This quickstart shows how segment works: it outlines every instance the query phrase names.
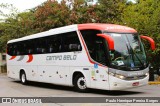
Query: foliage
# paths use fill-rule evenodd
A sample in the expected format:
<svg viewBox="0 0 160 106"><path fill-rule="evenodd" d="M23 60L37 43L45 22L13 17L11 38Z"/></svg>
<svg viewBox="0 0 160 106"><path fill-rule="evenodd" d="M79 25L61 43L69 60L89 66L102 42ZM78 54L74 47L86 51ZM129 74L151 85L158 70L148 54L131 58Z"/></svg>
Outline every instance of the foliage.
<svg viewBox="0 0 160 106"><path fill-rule="evenodd" d="M153 52L147 50L148 52L150 62L156 67L160 67L160 61L159 63L160 57L160 24L160 1L158 0L138 0L140 1L136 4L126 4L126 8L124 10L122 17L122 23L120 24L124 24L134 28L138 30L140 34L149 36L153 38L155 40L156 44L156 50ZM145 45L147 45L146 42Z"/></svg>
<svg viewBox="0 0 160 106"><path fill-rule="evenodd" d="M123 0L119 1L121 0L99 0L99 6L98 4L96 12L98 16L100 19L99 19L101 23L119 23L121 20L121 15L123 8L122 9L124 1Z"/></svg>
<svg viewBox="0 0 160 106"><path fill-rule="evenodd" d="M1 16L3 16L1 20L0 27L0 46L1 50L0 51L2 52L6 50L5 48L6 48L7 41L13 39L25 36L26 35L34 33L34 31L31 27L33 22L33 17L34 17L32 12L28 12L18 13L17 9L11 5L7 4L1 4L0 7L3 8L9 9L11 12L11 14L6 14L1 12Z"/></svg>
<svg viewBox="0 0 160 106"><path fill-rule="evenodd" d="M38 31L39 32L44 31L49 29L58 27L68 25L69 21L69 18L66 18L70 15L70 11L69 9L66 5L64 1L60 4L57 2L53 2L49 1L47 2L46 2L40 6L38 6L38 7L34 13L35 19L35 23L33 23L34 29Z"/></svg>

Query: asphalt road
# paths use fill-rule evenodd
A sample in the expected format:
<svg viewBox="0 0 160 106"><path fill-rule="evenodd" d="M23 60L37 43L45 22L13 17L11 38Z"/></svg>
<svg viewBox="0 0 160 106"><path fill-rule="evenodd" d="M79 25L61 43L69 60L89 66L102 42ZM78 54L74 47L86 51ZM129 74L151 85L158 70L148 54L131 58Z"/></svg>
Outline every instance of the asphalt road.
<svg viewBox="0 0 160 106"><path fill-rule="evenodd" d="M160 85L149 85L137 88L120 91L110 91L102 90L90 89L89 92L85 93L80 93L74 90L75 89L71 87L61 86L50 84L43 83L31 82L27 85L23 85L19 82L21 81L16 81L7 77L5 74L1 74L0 77L0 97L160 97ZM119 104L113 103L108 103L110 104L102 103L82 103L84 104L78 103L55 103L53 104L40 104L37 106L76 106L74 105L83 106L92 106L96 105L103 106L123 106L140 105L138 106L151 105L148 103L142 103L138 104L132 103L117 103ZM15 104L0 104L0 105L9 106L7 105L15 106L15 105ZM155 103L157 104L151 104L154 106L160 106L160 103ZM22 106L22 104L16 104L17 105L20 106ZM34 106L36 105L34 104L29 104ZM23 104L24 105L28 106L28 104Z"/></svg>

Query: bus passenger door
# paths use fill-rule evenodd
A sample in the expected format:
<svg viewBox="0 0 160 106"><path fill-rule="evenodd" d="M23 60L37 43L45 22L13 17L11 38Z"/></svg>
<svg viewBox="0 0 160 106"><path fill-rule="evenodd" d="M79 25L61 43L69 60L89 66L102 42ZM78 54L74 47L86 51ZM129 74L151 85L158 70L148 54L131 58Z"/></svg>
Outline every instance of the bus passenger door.
<svg viewBox="0 0 160 106"><path fill-rule="evenodd" d="M95 45L93 47L92 53L91 51L90 54L92 58L95 62L93 65L92 73L92 77L93 75L94 77L93 79L95 83L92 83L96 85L96 88L101 89L109 89L108 73L107 62L108 58L107 60L107 51L105 46L105 42L104 44L103 39L99 38L99 40L98 38L96 42L95 40Z"/></svg>
<svg viewBox="0 0 160 106"><path fill-rule="evenodd" d="M105 90L109 89L109 85L108 74L107 75L108 71L108 68L102 67L96 64L94 64L94 68L92 68L91 76L92 76L91 82L91 86L94 88L103 89L107 89Z"/></svg>

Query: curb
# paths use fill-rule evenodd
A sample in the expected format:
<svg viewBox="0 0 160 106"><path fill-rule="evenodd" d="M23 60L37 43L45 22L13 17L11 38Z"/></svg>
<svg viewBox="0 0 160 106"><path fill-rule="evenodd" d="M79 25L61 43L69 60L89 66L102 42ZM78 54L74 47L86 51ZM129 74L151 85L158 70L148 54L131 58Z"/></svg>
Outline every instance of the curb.
<svg viewBox="0 0 160 106"><path fill-rule="evenodd" d="M156 85L160 84L160 82L156 81L151 81L147 83L150 85Z"/></svg>

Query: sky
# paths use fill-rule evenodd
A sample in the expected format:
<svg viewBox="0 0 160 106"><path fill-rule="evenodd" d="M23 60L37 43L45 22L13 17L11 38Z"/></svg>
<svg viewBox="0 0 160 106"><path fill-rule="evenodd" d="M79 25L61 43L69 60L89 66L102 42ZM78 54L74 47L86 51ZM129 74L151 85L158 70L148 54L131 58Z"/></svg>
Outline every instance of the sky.
<svg viewBox="0 0 160 106"><path fill-rule="evenodd" d="M129 0L127 1L133 1L131 2L136 3L136 0Z"/></svg>

